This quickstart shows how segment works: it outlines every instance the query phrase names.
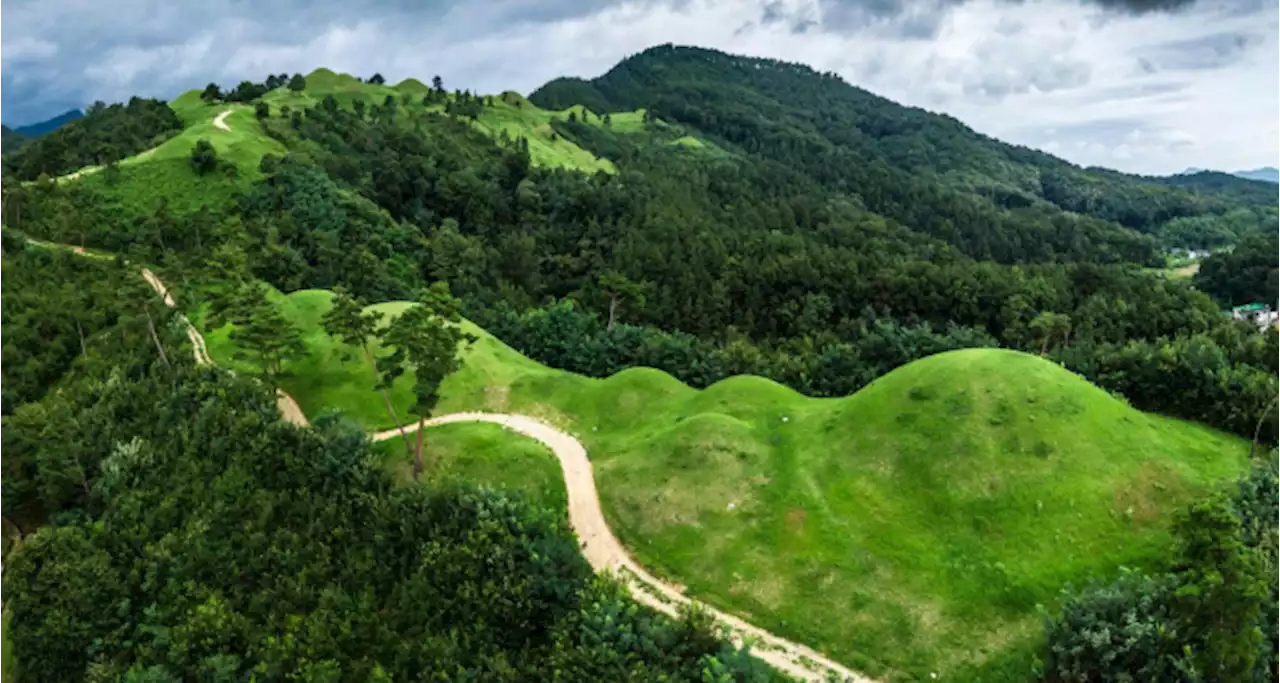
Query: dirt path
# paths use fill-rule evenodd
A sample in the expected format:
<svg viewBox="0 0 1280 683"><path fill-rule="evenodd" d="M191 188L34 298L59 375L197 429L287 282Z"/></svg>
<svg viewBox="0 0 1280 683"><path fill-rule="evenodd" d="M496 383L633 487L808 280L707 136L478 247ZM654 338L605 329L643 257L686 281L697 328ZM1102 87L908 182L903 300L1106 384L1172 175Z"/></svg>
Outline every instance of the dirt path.
<svg viewBox="0 0 1280 683"><path fill-rule="evenodd" d="M229 109L220 113L213 121L213 126L218 129L229 132L232 130L224 120L235 110Z"/></svg>
<svg viewBox="0 0 1280 683"><path fill-rule="evenodd" d="M630 585L633 596L640 602L674 617L681 605L695 603L671 585L653 576L631 558L609 529L600 505L591 464L584 447L572 436L534 418L518 415L466 412L440 416L426 421L426 427L459 422L490 422L537 440L551 449L560 462L568 495L570 524L580 540L582 552L594 570L615 572ZM861 683L872 683L872 679L857 674L808 647L777 637L738 618L705 605L699 605L728 629L735 644L751 642L753 654L783 672L806 681L826 681L833 673L838 679ZM400 436L397 429L371 434L372 440L379 441ZM406 431L416 431L417 423L406 426Z"/></svg>

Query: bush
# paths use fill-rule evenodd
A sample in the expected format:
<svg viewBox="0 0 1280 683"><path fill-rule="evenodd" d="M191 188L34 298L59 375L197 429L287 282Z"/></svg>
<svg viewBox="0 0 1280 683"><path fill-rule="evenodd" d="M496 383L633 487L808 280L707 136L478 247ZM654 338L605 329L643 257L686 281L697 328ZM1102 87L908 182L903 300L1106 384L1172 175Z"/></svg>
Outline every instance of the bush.
<svg viewBox="0 0 1280 683"><path fill-rule="evenodd" d="M205 175L217 169L218 167L218 159L216 150L207 139L201 139L196 142L191 152L190 161L192 167L198 175Z"/></svg>

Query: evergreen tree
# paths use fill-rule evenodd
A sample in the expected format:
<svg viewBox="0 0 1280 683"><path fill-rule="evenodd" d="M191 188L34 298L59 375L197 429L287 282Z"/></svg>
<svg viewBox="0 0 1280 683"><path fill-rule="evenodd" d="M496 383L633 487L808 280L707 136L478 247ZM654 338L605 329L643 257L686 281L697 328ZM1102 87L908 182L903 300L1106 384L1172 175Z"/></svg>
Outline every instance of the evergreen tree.
<svg viewBox="0 0 1280 683"><path fill-rule="evenodd" d="M409 411L419 416L413 460L413 477L418 480L422 471L423 431L425 423L438 402L440 386L444 379L461 367L460 346L474 342L476 337L461 330L458 299L453 297L446 283L438 282L420 294L417 305L409 308L379 332L382 345L392 350L391 354L377 359L376 364L382 379L379 388L388 389L406 370L414 375L413 393L415 400Z"/></svg>
<svg viewBox="0 0 1280 683"><path fill-rule="evenodd" d="M337 286L334 290L334 295L331 307L321 318L322 327L329 336L338 339L347 345L360 348L374 376L375 386L381 393L386 410L401 434L407 455L413 455L407 434L390 398L389 387L381 382L377 364L370 346L371 341L377 336L380 315L374 312L365 312L361 301L351 296L343 286Z"/></svg>

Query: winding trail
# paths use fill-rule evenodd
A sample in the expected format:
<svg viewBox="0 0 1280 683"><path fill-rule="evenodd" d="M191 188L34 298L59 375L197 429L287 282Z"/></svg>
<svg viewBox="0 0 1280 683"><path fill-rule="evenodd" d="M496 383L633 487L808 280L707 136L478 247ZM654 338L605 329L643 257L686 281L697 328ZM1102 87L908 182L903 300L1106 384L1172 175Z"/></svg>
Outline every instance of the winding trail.
<svg viewBox="0 0 1280 683"><path fill-rule="evenodd" d="M454 423L483 422L495 424L542 443L554 453L560 463L567 492L570 524L580 542L581 551L594 571L613 573L627 584L633 597L640 603L673 617L678 617L680 607L695 604L726 628L731 639L738 646L750 644L752 654L784 673L805 681L843 680L852 683L875 683L873 679L860 675L806 646L778 637L741 619L689 598L674 586L654 576L631 558L609 528L601 508L592 466L585 447L572 435L534 418L522 415L475 412L459 412L429 419L423 424L425 428ZM286 392L277 389L277 405L283 419L305 428L309 423L299 404ZM197 364L214 364L202 336L185 316L180 316L192 343ZM175 301L160 279L144 266L141 275L168 307L175 307ZM372 440L381 441L400 436L398 428L369 434ZM417 422L405 425L406 434L418 431ZM64 247L81 254L86 253L77 247Z"/></svg>
<svg viewBox="0 0 1280 683"><path fill-rule="evenodd" d="M460 412L432 418L425 422L425 427L464 422L486 422L496 424L542 443L555 454L561 466L568 496L570 524L579 539L582 552L595 572L614 572L629 585L632 595L637 601L676 618L681 605L696 604L727 628L735 645L752 644L752 654L789 675L808 681L846 680L855 683L874 683L870 679L856 673L806 646L781 638L731 615L690 599L673 586L652 575L630 557L610 530L601 509L591 463L583 445L571 435L534 418L520 415L473 412ZM393 429L370 434L371 440L380 441L399 436L399 430ZM417 423L406 425L406 432L417 431Z"/></svg>
<svg viewBox="0 0 1280 683"><path fill-rule="evenodd" d="M225 120L234 110L232 109L227 109L217 115L213 121L213 126L218 129L229 132L232 130L228 125Z"/></svg>

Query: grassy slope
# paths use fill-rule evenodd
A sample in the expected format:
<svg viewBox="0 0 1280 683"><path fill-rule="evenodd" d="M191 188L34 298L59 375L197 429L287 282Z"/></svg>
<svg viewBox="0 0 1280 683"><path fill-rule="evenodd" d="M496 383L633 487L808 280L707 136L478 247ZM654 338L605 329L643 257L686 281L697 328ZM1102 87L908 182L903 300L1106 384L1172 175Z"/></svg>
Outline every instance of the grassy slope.
<svg viewBox="0 0 1280 683"><path fill-rule="evenodd" d="M698 392L653 369L632 369L601 381L550 369L533 362L468 323L480 339L468 353L466 367L446 383L440 412L479 409L539 415L579 435L591 453L609 523L643 563L688 585L690 592L875 674L948 672L1033 646L1038 628L1035 603L1052 604L1064 583L1157 561L1164 551L1170 513L1211 485L1244 471L1247 447L1240 440L1200 426L1137 411L1049 361L1007 350L971 350L941 354L903 367L846 399L809 399L763 378L735 377ZM304 328L310 353L283 382L309 414L338 407L371 428L389 425L361 355L334 345L317 327L331 294L311 289L278 299L285 312ZM225 329L206 334L214 358L234 365ZM407 377L393 389L397 406L409 405ZM375 307L393 315L409 304L389 302Z"/></svg>
<svg viewBox="0 0 1280 683"><path fill-rule="evenodd" d="M87 175L75 181L100 191L110 200L117 201L123 210L139 215L151 215L163 202L171 212L180 214L198 209L202 206L219 207L228 204L238 191L260 176L258 165L265 154L283 154L285 149L279 142L263 134L250 105L208 104L199 99L199 91L190 91L172 101L170 105L183 121L185 128L180 134L151 149L121 161L119 178L112 183L102 172ZM220 159L235 167L234 176L223 171L200 177L190 166L189 159L192 148L199 139L207 139L214 147ZM227 108L234 111L225 119L230 131L215 128L212 121Z"/></svg>
<svg viewBox="0 0 1280 683"><path fill-rule="evenodd" d="M433 429L425 441L423 479L435 482L469 482L517 492L536 505L553 508L568 517L567 499L559 464L549 449L534 441L515 437L497 425L481 423L455 423ZM411 477L411 461L400 438L377 443L378 451L383 454L388 467L406 481Z"/></svg>
<svg viewBox="0 0 1280 683"><path fill-rule="evenodd" d="M514 92L493 97L474 127L489 136L496 137L502 130L511 138L523 136L529 141L530 157L535 166L575 169L590 173L598 171L616 172L612 162L598 158L569 140L554 135L549 122L554 117L566 118L571 110L556 112L539 109ZM409 111L420 111L424 109L421 102L428 89L426 85L414 79L407 79L393 86L364 83L353 76L336 73L327 69L319 69L306 76L307 87L302 93L295 93L282 88L271 92L263 98L271 105L273 114L277 116L282 105L295 108L315 106L327 96L333 95L343 107L349 107L359 98L370 104L381 104L388 95L398 98L409 95ZM642 112L615 115L614 121L641 121ZM444 105L438 104L426 109L443 112ZM571 109L577 117L582 115L582 107Z"/></svg>
<svg viewBox="0 0 1280 683"><path fill-rule="evenodd" d="M164 201L170 211L179 214L205 207L225 206L249 183L260 177L259 164L265 154L283 154L287 150L280 142L264 134L249 104L207 103L199 98L200 90L187 91L169 104L186 126L181 133L158 146L121 161L119 177L110 183L100 169L90 170L75 181L98 190L132 215L151 215ZM600 159L566 138L555 135L549 123L553 117L566 118L570 111L554 112L539 109L513 92L492 98L492 104L473 125L484 134L496 137L502 132L512 138L523 136L528 140L533 165L581 170L588 173L617 171L611 161ZM411 96L411 110L423 111L421 100L428 87L412 78L393 86L364 83L352 76L320 68L307 76L307 89L297 93L281 87L262 97L276 117L286 105L293 109L314 107L330 94L348 108L357 99L379 104L388 96ZM235 167L235 174L217 173L202 177L192 171L188 160L192 148L200 138L211 141L220 159ZM613 115L613 126L622 132L642 127L643 111ZM226 119L230 132L213 127L215 117L230 108L234 112ZM576 107L571 110L580 118L584 109ZM443 105L434 105L430 110L443 111ZM590 118L599 126L599 116Z"/></svg>

